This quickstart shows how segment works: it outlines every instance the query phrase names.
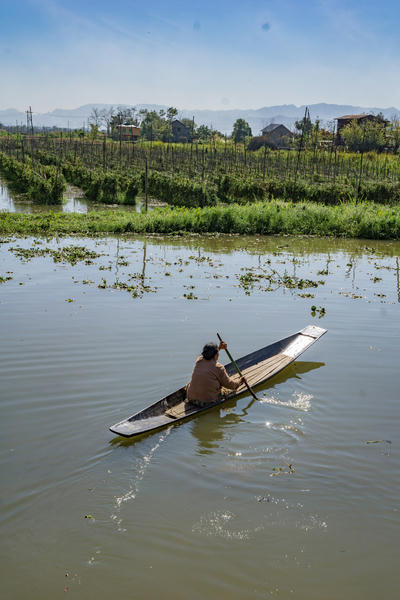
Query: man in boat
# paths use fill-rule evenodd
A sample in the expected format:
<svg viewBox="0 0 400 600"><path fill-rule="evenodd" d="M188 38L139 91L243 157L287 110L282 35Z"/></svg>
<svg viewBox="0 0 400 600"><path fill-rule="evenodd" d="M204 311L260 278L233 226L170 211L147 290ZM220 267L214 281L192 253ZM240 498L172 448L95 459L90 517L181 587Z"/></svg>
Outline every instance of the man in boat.
<svg viewBox="0 0 400 600"><path fill-rule="evenodd" d="M244 382L244 377L229 377L223 365L218 362L219 354L219 350L226 349L228 345L222 340L219 345L212 343L207 343L204 347L202 353L196 360L191 380L187 385L186 389L187 395L186 402L200 406L215 403L219 399L222 387L232 390L238 389Z"/></svg>

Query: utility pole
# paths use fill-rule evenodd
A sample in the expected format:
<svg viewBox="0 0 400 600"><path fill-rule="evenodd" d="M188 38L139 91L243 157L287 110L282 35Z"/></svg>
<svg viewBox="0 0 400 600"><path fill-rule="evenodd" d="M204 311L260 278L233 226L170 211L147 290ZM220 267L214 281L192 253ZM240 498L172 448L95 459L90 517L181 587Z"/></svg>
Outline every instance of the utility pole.
<svg viewBox="0 0 400 600"><path fill-rule="evenodd" d="M29 110L26 111L27 119L27 131L28 133L29 129L31 130L31 134L33 137L33 128L32 111L31 106L29 106Z"/></svg>
<svg viewBox="0 0 400 600"><path fill-rule="evenodd" d="M122 130L122 116L121 112L118 113L119 131L119 162L121 167L122 151L122 136L121 138Z"/></svg>
<svg viewBox="0 0 400 600"><path fill-rule="evenodd" d="M297 179L297 175L299 166L300 158L300 154L303 149L305 143L305 139L307 134L306 129L310 120L310 115L308 106L306 106L302 124L302 132L298 150L296 167L295 174L294 182L296 183Z"/></svg>
<svg viewBox="0 0 400 600"><path fill-rule="evenodd" d="M147 214L148 208L148 165L147 156L145 159L145 210Z"/></svg>

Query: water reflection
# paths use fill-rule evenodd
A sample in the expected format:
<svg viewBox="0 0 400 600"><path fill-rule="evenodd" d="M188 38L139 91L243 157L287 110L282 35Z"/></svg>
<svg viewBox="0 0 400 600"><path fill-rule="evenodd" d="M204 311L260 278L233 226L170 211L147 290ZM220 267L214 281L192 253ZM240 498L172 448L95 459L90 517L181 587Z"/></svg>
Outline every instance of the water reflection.
<svg viewBox="0 0 400 600"><path fill-rule="evenodd" d="M68 213L88 213L88 201L81 197L68 197L63 203L62 207L62 211Z"/></svg>
<svg viewBox="0 0 400 600"><path fill-rule="evenodd" d="M29 214L52 211L54 212L77 213L82 214L96 210L117 210L132 211L140 213L145 211L144 197L137 196L136 205L100 204L87 200L84 195L81 189L68 185L64 197L63 202L57 205L49 205L42 203L38 203L26 198L22 195L14 194L4 183L0 181L0 211L16 213L25 213ZM148 211L152 211L157 207L166 205L154 198L149 198Z"/></svg>
<svg viewBox="0 0 400 600"><path fill-rule="evenodd" d="M191 428L191 432L198 442L198 454L213 454L220 444L224 437L225 431L229 428L239 423L243 420L241 415L231 412L224 414L226 408L222 408L211 410L200 417L194 420ZM252 402L256 401L252 398Z"/></svg>
<svg viewBox="0 0 400 600"><path fill-rule="evenodd" d="M245 392L236 398L229 401L218 409L214 409L206 413L200 418L195 419L192 426L191 431L193 435L198 441L198 450L199 454L212 454L219 446L224 437L225 431L242 422L257 399L251 398L250 402L240 412L230 412L236 408L238 401L248 392ZM324 362L299 361L293 363L270 380L254 388L254 389L260 400L263 392L264 391L293 378L301 379L300 375L319 368L326 365ZM280 406L284 406L283 402Z"/></svg>
<svg viewBox="0 0 400 600"><path fill-rule="evenodd" d="M17 194L11 191L4 183L0 181L0 211L16 213L24 213L28 214L52 211L54 212L77 213L88 213L90 203L81 195L81 191L77 189L68 187L66 194L62 203L57 205L40 204L36 203L22 195Z"/></svg>
<svg viewBox="0 0 400 600"><path fill-rule="evenodd" d="M300 259L317 254L327 255L326 263L327 268L334 260L338 261L338 252L346 253L345 269L348 263L353 263L368 256L375 259L377 254L381 257L400 256L400 241L370 240L364 240L345 238L332 238L297 236L246 236L231 234L203 234L187 234L183 239L179 236L174 237L158 235L157 240L161 243L166 242L170 248L183 248L199 255L206 253L212 253L217 256L237 252L241 252L258 257L259 265L263 266L265 259L265 254L271 254L293 262L296 275ZM147 237L139 234L132 236L137 240L143 240ZM284 245L278 245L280 241L285 242Z"/></svg>
<svg viewBox="0 0 400 600"><path fill-rule="evenodd" d="M15 205L13 200L9 194L7 188L3 185L1 181L0 182L0 211L4 211L15 212Z"/></svg>

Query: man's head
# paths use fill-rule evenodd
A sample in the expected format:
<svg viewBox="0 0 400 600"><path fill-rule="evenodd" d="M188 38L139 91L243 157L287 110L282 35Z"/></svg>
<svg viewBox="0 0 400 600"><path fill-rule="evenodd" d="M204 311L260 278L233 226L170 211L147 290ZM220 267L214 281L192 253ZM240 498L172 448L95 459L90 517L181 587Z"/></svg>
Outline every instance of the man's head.
<svg viewBox="0 0 400 600"><path fill-rule="evenodd" d="M217 359L219 350L217 344L211 342L206 344L203 348L202 353L203 358L207 360L216 359Z"/></svg>

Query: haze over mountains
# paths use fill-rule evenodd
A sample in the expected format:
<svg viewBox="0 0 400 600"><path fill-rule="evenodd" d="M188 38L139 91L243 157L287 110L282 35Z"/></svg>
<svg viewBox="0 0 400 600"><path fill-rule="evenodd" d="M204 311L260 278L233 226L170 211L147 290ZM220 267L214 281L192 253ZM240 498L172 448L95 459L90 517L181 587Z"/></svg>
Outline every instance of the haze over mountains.
<svg viewBox="0 0 400 600"><path fill-rule="evenodd" d="M293 129L294 122L304 116L305 105L298 106L291 104L286 105L266 106L258 109L192 110L179 109L178 118L194 118L197 125L203 124L227 134L231 134L233 123L239 118L243 118L249 123L252 129L253 135L258 135L263 127L271 123L282 123ZM33 113L33 122L34 126L73 128L87 127L93 108L106 109L121 107L154 110L167 109L168 106L148 104L101 104L95 103L84 105L74 109L58 109L45 113ZM394 117L400 118L400 109L393 107L385 108L319 103L309 105L310 115L312 120L319 118L324 126L329 126L334 119L344 114L375 113L382 112L385 117L390 120ZM0 110L0 123L7 125L26 124L26 112L11 108L4 110Z"/></svg>

